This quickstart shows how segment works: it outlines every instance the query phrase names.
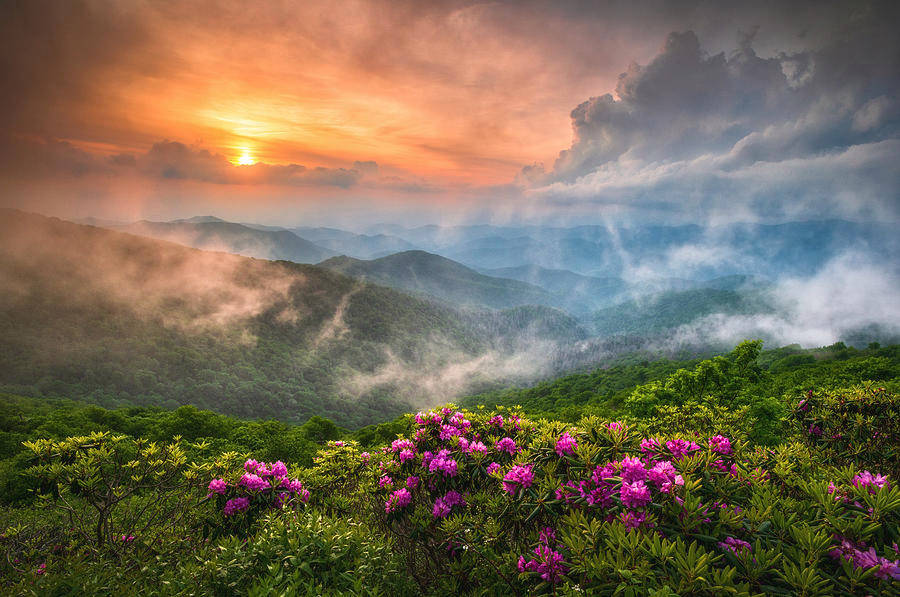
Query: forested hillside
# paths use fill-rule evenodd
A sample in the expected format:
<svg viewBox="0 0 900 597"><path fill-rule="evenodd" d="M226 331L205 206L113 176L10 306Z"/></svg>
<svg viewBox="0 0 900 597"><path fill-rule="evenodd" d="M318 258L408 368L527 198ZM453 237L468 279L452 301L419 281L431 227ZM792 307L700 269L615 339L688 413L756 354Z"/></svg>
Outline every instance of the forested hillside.
<svg viewBox="0 0 900 597"><path fill-rule="evenodd" d="M392 416L410 407L407 399L421 399L417 374L475 359L489 352L494 360L519 332L532 340L547 316L468 315L379 286L364 283L314 266L264 261L185 248L179 245L7 210L0 221L0 273L5 291L0 298L0 383L14 393L86 399L106 407L132 405L173 407L186 403L244 417L268 416L295 422L320 414L351 427ZM496 380L495 371L487 371L472 380ZM465 378L453 392L465 388Z"/></svg>

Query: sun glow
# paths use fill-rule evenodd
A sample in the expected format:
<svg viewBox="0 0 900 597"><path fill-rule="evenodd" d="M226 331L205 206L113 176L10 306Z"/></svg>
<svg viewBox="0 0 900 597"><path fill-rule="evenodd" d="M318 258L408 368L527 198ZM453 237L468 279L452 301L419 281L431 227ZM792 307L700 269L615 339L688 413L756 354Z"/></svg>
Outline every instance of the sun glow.
<svg viewBox="0 0 900 597"><path fill-rule="evenodd" d="M255 164L255 159L251 155L248 149L244 149L242 153L238 158L236 162L239 165L245 165L247 166Z"/></svg>

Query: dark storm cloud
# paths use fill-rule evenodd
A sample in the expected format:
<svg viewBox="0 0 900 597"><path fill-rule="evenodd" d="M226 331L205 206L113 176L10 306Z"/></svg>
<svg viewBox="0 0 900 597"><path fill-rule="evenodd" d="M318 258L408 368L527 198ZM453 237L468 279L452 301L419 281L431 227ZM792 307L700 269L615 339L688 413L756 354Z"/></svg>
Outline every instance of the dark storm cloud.
<svg viewBox="0 0 900 597"><path fill-rule="evenodd" d="M900 144L900 58L896 30L896 9L885 3L858 4L856 11L847 3L848 19L833 24L832 37L813 49L764 57L755 52L753 35L747 35L735 49L726 53L707 54L694 31L671 33L657 56L646 65L633 64L620 77L615 93L591 98L572 110L573 143L557 160L551 173L543 173L531 166L524 169L519 182L546 185L540 192L559 205L581 202L639 207L648 199L668 201L672 210L728 210L785 217L816 213L898 217L900 174L894 165Z"/></svg>

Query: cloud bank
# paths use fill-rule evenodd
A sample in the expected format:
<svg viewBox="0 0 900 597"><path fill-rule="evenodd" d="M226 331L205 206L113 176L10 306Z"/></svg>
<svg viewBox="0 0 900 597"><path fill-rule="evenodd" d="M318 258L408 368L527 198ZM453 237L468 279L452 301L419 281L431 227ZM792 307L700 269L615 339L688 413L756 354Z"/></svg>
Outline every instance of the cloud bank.
<svg viewBox="0 0 900 597"><path fill-rule="evenodd" d="M820 216L896 220L900 215L900 170L894 165L900 148L900 44L888 16L897 10L884 3L868 3L842 26L835 25L832 38L820 48L761 56L753 49L753 35L746 35L736 50L709 55L694 31L672 32L656 57L645 65L633 64L619 78L615 92L588 99L572 111L573 142L546 172L534 164L523 169L518 183L531 188L529 195L559 209L588 205L613 214L624 209L658 216L673 212L698 222L711 219L787 219Z"/></svg>

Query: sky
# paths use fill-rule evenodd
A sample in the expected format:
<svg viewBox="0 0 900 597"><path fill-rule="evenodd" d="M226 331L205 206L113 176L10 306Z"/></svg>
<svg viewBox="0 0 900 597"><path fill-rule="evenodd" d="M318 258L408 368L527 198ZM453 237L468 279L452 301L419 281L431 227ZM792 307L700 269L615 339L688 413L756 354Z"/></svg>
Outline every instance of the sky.
<svg viewBox="0 0 900 597"><path fill-rule="evenodd" d="M802 0L745 2L688 0L531 2L279 1L9 0L0 4L0 158L1 204L50 215L118 220L171 219L205 214L269 224L362 226L368 223L520 223L784 221L835 218L900 221L900 41L900 10L895 2Z"/></svg>

